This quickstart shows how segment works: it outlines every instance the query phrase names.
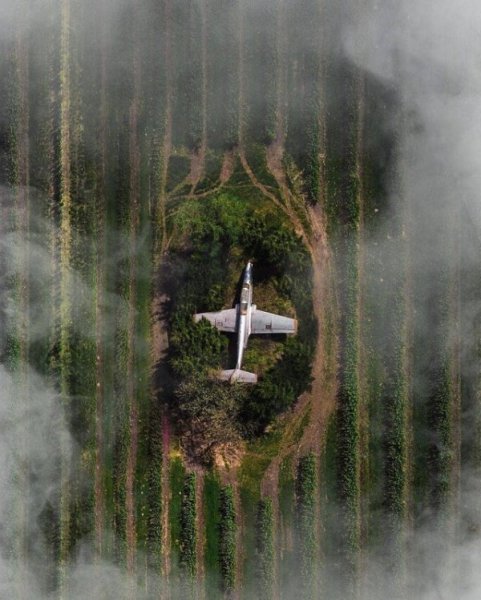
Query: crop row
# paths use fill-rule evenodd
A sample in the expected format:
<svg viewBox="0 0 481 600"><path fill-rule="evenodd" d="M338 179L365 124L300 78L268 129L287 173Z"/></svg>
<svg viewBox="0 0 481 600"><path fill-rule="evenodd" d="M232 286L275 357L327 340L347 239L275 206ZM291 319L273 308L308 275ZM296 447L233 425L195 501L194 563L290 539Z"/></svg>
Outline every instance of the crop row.
<svg viewBox="0 0 481 600"><path fill-rule="evenodd" d="M296 488L296 519L297 541L298 546L301 593L301 597L307 599L314 599L316 591L316 536L315 496L317 487L316 466L316 460L312 453L300 458L297 469Z"/></svg>
<svg viewBox="0 0 481 600"><path fill-rule="evenodd" d="M200 4L187 0L181 0L171 4L170 24L171 28L170 37L171 42L173 85L173 145L195 148L200 144L202 131L203 94L202 90L203 84L202 45L203 27Z"/></svg>
<svg viewBox="0 0 481 600"><path fill-rule="evenodd" d="M228 485L221 490L220 503L219 545L219 557L223 591L229 595L234 589L236 581L236 536L237 532L236 519L236 515L234 499L234 494L232 486Z"/></svg>
<svg viewBox="0 0 481 600"><path fill-rule="evenodd" d="M446 509L450 491L451 468L453 460L452 443L452 409L454 386L452 360L449 345L452 326L449 301L449 277L446 272L439 280L439 297L434 309L437 314L434 317L437 323L434 327L434 337L437 341L437 345L432 356L429 372L430 393L427 402L427 422L432 438L428 444L427 453L427 462L429 466L430 479L429 486L429 500L431 508L437 514Z"/></svg>
<svg viewBox="0 0 481 600"><path fill-rule="evenodd" d="M287 5L288 39L288 100L287 149L303 173L304 191L309 202L314 204L319 200L322 163L320 159L321 150L322 84L321 43L322 35L320 31L322 21L318 4L309 0L303 0L295 5Z"/></svg>
<svg viewBox="0 0 481 600"><path fill-rule="evenodd" d="M196 572L196 551L197 543L196 520L196 478L194 473L190 473L185 476L182 497L182 501L180 515L179 563L182 574L188 579L194 577Z"/></svg>
<svg viewBox="0 0 481 600"><path fill-rule="evenodd" d="M338 404L336 430L337 439L336 482L339 515L338 541L336 548L337 561L343 565L345 591L348 596L356 579L357 559L360 542L360 475L359 452L359 407L360 403L359 356L360 337L359 246L360 242L359 229L360 203L358 165L358 130L359 124L357 79L355 69L340 63L335 73L329 72L329 81L336 86L336 94L340 94L345 100L342 106L332 107L327 134L327 210L329 222L329 230L333 238L335 249L336 279L338 283L339 313L338 333L339 337L339 382L337 396Z"/></svg>
<svg viewBox="0 0 481 600"><path fill-rule="evenodd" d="M161 412L158 407L153 403L149 420L149 426L150 430L148 436L149 442L149 446L147 458L147 473L146 477L147 499L147 553L149 566L158 576L161 568L162 536L162 467L163 459L162 452L163 448L162 431L162 421Z"/></svg>
<svg viewBox="0 0 481 600"><path fill-rule="evenodd" d="M250 141L267 144L273 140L276 134L278 67L277 34L276 36L279 5L274 2L254 5L246 5L244 16L244 36L243 43L245 102L244 109L246 138ZM257 24L252 28L253 22Z"/></svg>
<svg viewBox="0 0 481 600"><path fill-rule="evenodd" d="M264 498L258 502L256 546L257 568L257 597L261 600L271 600L273 596L274 577L275 577L274 569L275 549L274 551L273 512L272 500L269 498Z"/></svg>
<svg viewBox="0 0 481 600"><path fill-rule="evenodd" d="M217 150L234 147L238 142L239 130L239 102L240 80L239 55L240 10L237 3L226 3L221 0L206 0L206 17L207 23L218 23L217 27L209 27L206 33L207 57L207 119L209 147ZM219 24L219 15L223 16Z"/></svg>

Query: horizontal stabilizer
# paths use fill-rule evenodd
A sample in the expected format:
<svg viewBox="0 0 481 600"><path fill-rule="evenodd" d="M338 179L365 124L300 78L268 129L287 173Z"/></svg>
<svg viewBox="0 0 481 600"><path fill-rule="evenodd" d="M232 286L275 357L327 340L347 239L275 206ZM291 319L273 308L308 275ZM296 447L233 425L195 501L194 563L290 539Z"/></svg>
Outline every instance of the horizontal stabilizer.
<svg viewBox="0 0 481 600"><path fill-rule="evenodd" d="M220 372L218 376L219 380L228 381L231 383L239 382L252 384L257 383L257 375L249 372L238 369L233 369L229 370L225 370Z"/></svg>

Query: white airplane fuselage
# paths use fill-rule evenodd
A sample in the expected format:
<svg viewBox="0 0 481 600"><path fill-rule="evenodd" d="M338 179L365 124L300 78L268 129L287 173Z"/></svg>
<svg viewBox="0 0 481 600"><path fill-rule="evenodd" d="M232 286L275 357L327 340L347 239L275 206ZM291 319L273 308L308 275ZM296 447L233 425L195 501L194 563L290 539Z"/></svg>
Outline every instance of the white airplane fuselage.
<svg viewBox="0 0 481 600"><path fill-rule="evenodd" d="M243 280L239 306L237 330L238 328L237 359L235 369L241 369L244 351L247 346L248 340L251 333L252 292L252 263L248 261Z"/></svg>

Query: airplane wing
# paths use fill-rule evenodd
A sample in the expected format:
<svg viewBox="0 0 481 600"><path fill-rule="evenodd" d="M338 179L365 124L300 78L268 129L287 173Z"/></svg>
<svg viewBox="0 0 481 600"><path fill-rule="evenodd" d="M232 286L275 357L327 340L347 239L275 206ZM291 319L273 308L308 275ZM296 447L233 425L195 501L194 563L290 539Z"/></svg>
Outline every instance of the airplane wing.
<svg viewBox="0 0 481 600"><path fill-rule="evenodd" d="M214 312L199 313L194 315L195 322L199 322L203 318L207 319L210 323L220 331L229 332L236 332L236 325L237 309L227 309L222 311Z"/></svg>
<svg viewBox="0 0 481 600"><path fill-rule="evenodd" d="M297 320L287 317L274 314L259 310L252 311L251 322L251 334L297 334Z"/></svg>

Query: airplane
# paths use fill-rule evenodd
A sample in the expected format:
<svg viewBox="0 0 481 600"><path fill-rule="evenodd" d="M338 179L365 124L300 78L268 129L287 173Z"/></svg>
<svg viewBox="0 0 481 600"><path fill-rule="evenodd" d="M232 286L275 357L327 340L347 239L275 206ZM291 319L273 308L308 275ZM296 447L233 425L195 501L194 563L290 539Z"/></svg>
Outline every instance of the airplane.
<svg viewBox="0 0 481 600"><path fill-rule="evenodd" d="M254 265L249 261L245 269L239 303L234 308L213 312L198 313L194 315L195 322L199 322L203 318L207 320L221 332L237 333L237 361L234 369L220 371L218 378L222 381L252 383L257 383L257 375L241 369L244 351L247 346L249 335L254 334L279 334L296 335L298 325L295 319L258 310L255 304L252 304L253 290L252 270Z"/></svg>

